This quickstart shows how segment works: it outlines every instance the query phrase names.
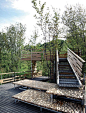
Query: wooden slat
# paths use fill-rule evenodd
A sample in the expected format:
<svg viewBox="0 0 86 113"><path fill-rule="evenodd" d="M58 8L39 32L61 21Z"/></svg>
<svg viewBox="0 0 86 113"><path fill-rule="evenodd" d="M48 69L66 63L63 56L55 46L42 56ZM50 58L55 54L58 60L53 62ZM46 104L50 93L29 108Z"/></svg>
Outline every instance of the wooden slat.
<svg viewBox="0 0 86 113"><path fill-rule="evenodd" d="M18 73L22 73L20 72L10 72L8 73L0 73L0 75L11 74Z"/></svg>
<svg viewBox="0 0 86 113"><path fill-rule="evenodd" d="M2 83L14 82L15 79L15 81L18 80L16 81L23 79L21 78L26 76L24 75L20 75L18 76L17 76L9 78L2 79L1 78L0 83L4 84Z"/></svg>
<svg viewBox="0 0 86 113"><path fill-rule="evenodd" d="M28 60L26 61L31 61L31 58L21 58L21 60L26 60L24 61Z"/></svg>

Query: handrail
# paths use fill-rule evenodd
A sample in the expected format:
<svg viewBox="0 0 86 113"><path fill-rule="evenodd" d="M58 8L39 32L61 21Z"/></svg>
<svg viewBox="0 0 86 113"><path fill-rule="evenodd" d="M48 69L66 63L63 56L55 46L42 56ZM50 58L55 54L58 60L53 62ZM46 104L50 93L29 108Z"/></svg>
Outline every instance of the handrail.
<svg viewBox="0 0 86 113"><path fill-rule="evenodd" d="M73 71L76 76L78 80L80 85L82 85L81 80L81 76L83 75L82 70L83 66L85 62L85 61L71 50L68 48L67 55L67 59L70 65L73 70Z"/></svg>
<svg viewBox="0 0 86 113"><path fill-rule="evenodd" d="M57 80L57 84L59 84L59 69L58 68L59 60L58 49L56 52L56 72Z"/></svg>
<svg viewBox="0 0 86 113"><path fill-rule="evenodd" d="M21 72L10 72L8 73L0 73L0 75L9 74L19 73L23 73Z"/></svg>
<svg viewBox="0 0 86 113"><path fill-rule="evenodd" d="M82 62L86 62L84 60L71 50L68 48L69 51L75 56Z"/></svg>
<svg viewBox="0 0 86 113"><path fill-rule="evenodd" d="M4 83L16 81L14 80L18 77L22 77L26 74L22 75L15 75L18 73L25 73L25 71L21 72L12 72L4 73L0 73L1 78L0 81L1 84ZM10 74L10 76L12 73L12 76L9 77L11 78L6 77L8 78L3 79L3 75L7 75Z"/></svg>

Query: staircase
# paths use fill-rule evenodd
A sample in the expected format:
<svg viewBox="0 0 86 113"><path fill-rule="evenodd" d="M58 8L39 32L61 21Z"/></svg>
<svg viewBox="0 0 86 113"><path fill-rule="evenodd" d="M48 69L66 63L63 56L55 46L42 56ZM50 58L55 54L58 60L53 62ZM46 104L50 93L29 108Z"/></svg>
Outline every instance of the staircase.
<svg viewBox="0 0 86 113"><path fill-rule="evenodd" d="M59 86L62 87L80 87L79 83L76 77L73 72L73 71L70 66L70 65L67 60L67 58L59 58Z"/></svg>

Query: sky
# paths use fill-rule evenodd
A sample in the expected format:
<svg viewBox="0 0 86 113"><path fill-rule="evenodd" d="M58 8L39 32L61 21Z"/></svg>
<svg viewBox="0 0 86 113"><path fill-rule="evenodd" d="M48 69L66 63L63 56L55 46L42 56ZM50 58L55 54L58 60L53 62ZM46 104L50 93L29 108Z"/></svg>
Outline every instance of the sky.
<svg viewBox="0 0 86 113"><path fill-rule="evenodd" d="M31 0L0 0L0 30L1 32L3 28L4 31L5 28L10 26L12 24L19 23L23 23L21 24L26 25L26 29L25 38L26 36L25 42L26 44L30 42L29 41L31 37L32 34L33 36L33 32L35 29L36 26L37 28L36 22L37 22L35 18L34 19L34 14L36 14L35 8L34 10L32 6ZM86 1L84 0L40 0L42 4L43 3L46 2L46 7L53 7L61 10L61 12L62 14L65 9L65 5L68 5L66 4L71 5L80 4L85 7L86 7ZM38 43L42 42L42 38L39 37L37 42L40 42ZM38 31L40 31L39 29L38 27Z"/></svg>

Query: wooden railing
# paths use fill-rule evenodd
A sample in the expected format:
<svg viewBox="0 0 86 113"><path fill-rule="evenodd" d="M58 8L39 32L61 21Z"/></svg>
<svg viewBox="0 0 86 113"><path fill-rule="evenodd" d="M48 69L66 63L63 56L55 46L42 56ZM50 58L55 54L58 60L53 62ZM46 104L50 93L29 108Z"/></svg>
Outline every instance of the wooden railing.
<svg viewBox="0 0 86 113"><path fill-rule="evenodd" d="M82 84L81 81L80 81L83 76L82 70L83 68L83 64L84 66L85 61L71 50L68 48L67 55L67 60L69 61L70 65L73 70L73 72L74 72L76 76L79 81L80 85Z"/></svg>
<svg viewBox="0 0 86 113"><path fill-rule="evenodd" d="M29 52L28 54L22 54L21 56L21 60L25 60L32 61L30 60L37 61L46 60L51 61L49 60L54 60L55 54L51 52L50 54L50 51L46 51L46 54L43 50L43 52L31 52L33 51Z"/></svg>
<svg viewBox="0 0 86 113"><path fill-rule="evenodd" d="M42 60L42 55L40 55L44 53L42 52L31 52L27 54L22 54L21 59L22 60L26 60L31 61L32 60L37 61L35 60L40 61Z"/></svg>
<svg viewBox="0 0 86 113"><path fill-rule="evenodd" d="M0 78L1 76L0 83L0 84L12 82L24 79L26 75L27 74L20 75L16 75L20 73L21 72L10 72L8 73L0 73ZM2 76L6 75L4 76L9 75L10 75L9 79L8 77L3 78L5 77Z"/></svg>

